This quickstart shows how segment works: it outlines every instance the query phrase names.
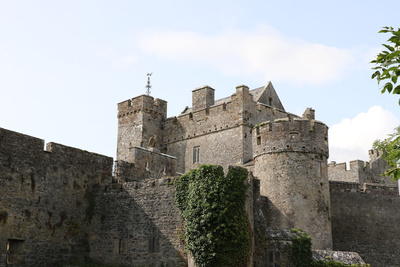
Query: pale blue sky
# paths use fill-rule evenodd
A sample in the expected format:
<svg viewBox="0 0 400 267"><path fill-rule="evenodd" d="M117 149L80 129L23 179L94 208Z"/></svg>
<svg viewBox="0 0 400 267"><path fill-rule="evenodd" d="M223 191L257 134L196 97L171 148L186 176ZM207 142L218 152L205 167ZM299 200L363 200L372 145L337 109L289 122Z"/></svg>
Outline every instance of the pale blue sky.
<svg viewBox="0 0 400 267"><path fill-rule="evenodd" d="M191 90L206 84L216 89L216 98L226 97L235 92L235 86L243 84L256 88L272 82L286 110L300 115L308 107L315 108L317 118L330 126L331 160L342 161L359 158L368 161L367 150L374 139L384 137L400 124L398 97L391 95L382 95L376 82L370 79L371 73L369 62L389 36L378 32L382 26L400 27L399 1L189 1L21 1L2 0L0 6L0 127L71 146L115 157L117 130L116 103L145 93L146 72L152 72L152 96L168 101L168 116L176 116L186 105L191 106Z"/></svg>

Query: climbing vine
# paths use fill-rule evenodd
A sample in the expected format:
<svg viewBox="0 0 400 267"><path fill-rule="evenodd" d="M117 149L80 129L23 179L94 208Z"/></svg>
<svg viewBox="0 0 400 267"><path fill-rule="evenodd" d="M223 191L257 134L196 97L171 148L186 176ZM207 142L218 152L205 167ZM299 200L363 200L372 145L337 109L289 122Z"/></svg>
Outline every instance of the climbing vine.
<svg viewBox="0 0 400 267"><path fill-rule="evenodd" d="M306 234L303 230L299 229L291 229L291 231L296 235L292 238L291 257L293 265L293 266L300 267L307 267L312 266L313 260L312 256L311 243L311 237Z"/></svg>
<svg viewBox="0 0 400 267"><path fill-rule="evenodd" d="M370 264L363 265L357 264L347 265L341 262L336 262L331 260L329 261L321 261L323 260L314 261L312 256L311 241L311 237L306 234L307 233L300 229L291 229L291 232L296 236L292 237L291 258L294 267L338 267L342 266L355 267L361 267L363 266L368 267Z"/></svg>
<svg viewBox="0 0 400 267"><path fill-rule="evenodd" d="M245 209L246 193L248 187L244 182L247 177L247 170L242 168L230 167L228 174L224 176L223 168L219 166L209 165L203 165L198 169L192 170L175 181L176 197L177 205L185 222L185 234L187 249L191 252L197 267L224 266L245 266L249 259L250 247L250 239L251 233Z"/></svg>

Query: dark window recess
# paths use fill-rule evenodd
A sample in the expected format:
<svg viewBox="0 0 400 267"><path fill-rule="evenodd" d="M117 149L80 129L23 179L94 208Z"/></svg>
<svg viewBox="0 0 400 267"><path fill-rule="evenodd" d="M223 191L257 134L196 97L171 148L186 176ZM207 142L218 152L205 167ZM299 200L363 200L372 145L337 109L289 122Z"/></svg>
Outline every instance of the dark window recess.
<svg viewBox="0 0 400 267"><path fill-rule="evenodd" d="M261 136L257 137L257 145L260 145L261 143L261 137L259 137Z"/></svg>
<svg viewBox="0 0 400 267"><path fill-rule="evenodd" d="M9 264L20 264L24 263L23 250L24 252L24 240L9 239L7 243L6 263Z"/></svg>
<svg viewBox="0 0 400 267"><path fill-rule="evenodd" d="M157 237L151 237L150 239L149 237L148 244L148 252L151 253L156 253L160 252L160 245L159 238Z"/></svg>

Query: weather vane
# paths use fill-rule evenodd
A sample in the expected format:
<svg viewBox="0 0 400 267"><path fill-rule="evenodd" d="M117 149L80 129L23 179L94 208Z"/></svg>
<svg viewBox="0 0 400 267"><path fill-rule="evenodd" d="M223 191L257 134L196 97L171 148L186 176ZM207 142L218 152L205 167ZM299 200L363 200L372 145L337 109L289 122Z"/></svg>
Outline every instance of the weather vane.
<svg viewBox="0 0 400 267"><path fill-rule="evenodd" d="M152 87L150 83L150 78L152 74L152 71L151 73L147 73L147 77L148 77L146 88L147 88L146 90L146 94L149 95L150 95L151 91L150 90Z"/></svg>

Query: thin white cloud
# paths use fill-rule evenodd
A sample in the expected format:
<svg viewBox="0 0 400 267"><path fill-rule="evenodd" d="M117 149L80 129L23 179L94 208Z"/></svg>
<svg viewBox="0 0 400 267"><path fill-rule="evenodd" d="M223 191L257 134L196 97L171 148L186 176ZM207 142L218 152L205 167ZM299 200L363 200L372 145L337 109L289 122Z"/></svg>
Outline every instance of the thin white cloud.
<svg viewBox="0 0 400 267"><path fill-rule="evenodd" d="M327 46L320 44L312 43L297 39L284 37L276 30L268 26L263 26L252 32L236 31L225 32L217 36L209 36L198 33L186 31L148 31L137 39L142 50L168 60L176 60L184 62L209 66L230 75L245 75L251 77L260 77L266 80L284 80L294 83L319 85L324 83L341 79L349 68L354 64L354 51Z"/></svg>
<svg viewBox="0 0 400 267"><path fill-rule="evenodd" d="M351 119L347 118L341 122L330 127L329 134L330 156L330 161L345 162L358 159L368 161L368 150L371 149L373 142L378 139L383 139L387 138L389 134L393 133L395 127L399 126L400 122L393 113L378 106L373 106L365 113L361 113Z"/></svg>

